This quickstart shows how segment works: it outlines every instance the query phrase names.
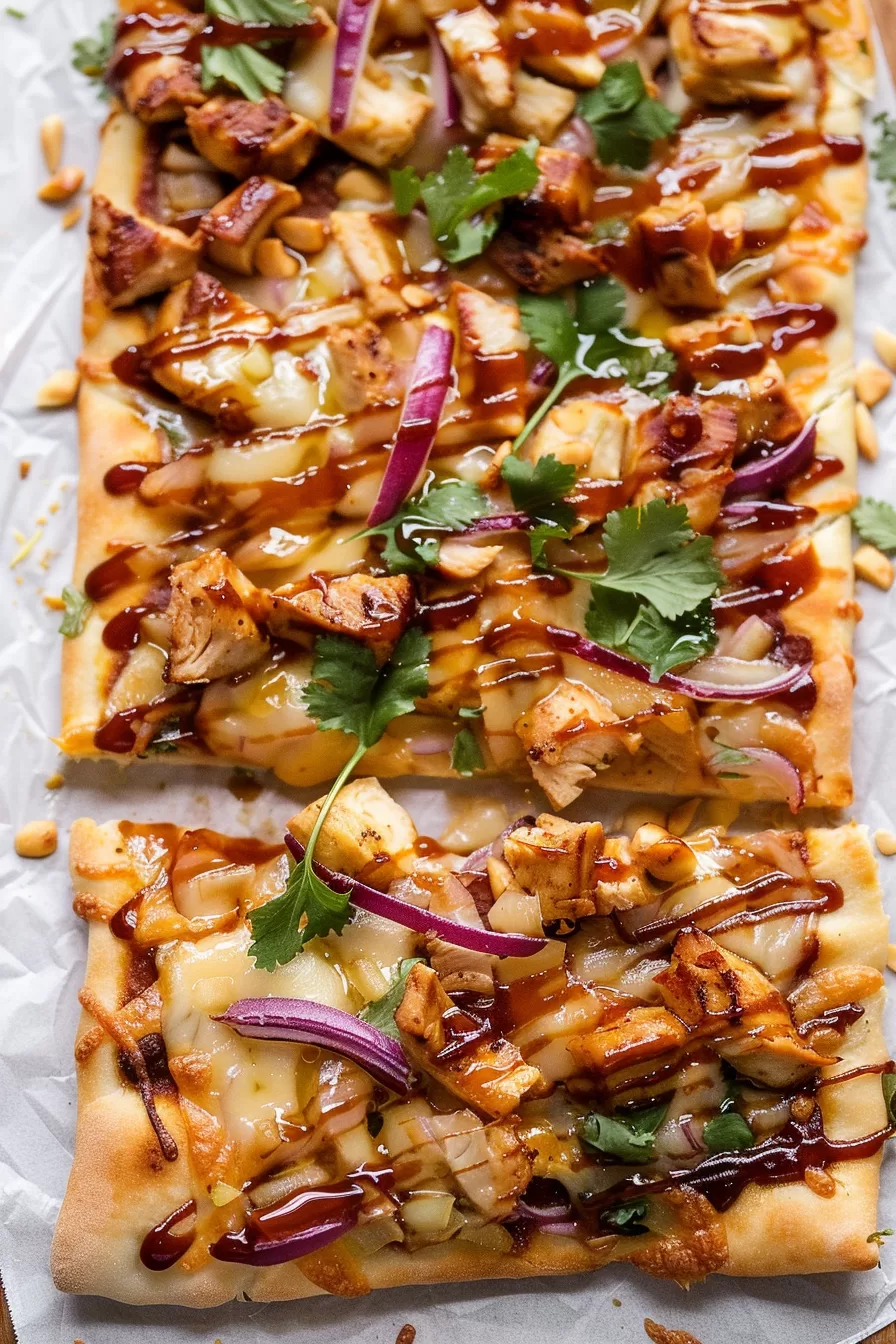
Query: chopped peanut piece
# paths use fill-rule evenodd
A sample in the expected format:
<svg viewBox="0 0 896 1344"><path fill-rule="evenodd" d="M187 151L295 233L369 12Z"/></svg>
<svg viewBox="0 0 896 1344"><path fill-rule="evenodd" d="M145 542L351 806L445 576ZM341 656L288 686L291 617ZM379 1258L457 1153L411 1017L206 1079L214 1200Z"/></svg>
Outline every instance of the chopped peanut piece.
<svg viewBox="0 0 896 1344"><path fill-rule="evenodd" d="M63 787L65 782L64 774L57 771L47 778L44 785L46 789L55 791Z"/></svg>
<svg viewBox="0 0 896 1344"><path fill-rule="evenodd" d="M661 881L678 883L694 876L697 866L697 857L688 844L661 826L647 823L639 827L632 839L631 852L634 859L653 877Z"/></svg>
<svg viewBox="0 0 896 1344"><path fill-rule="evenodd" d="M61 597L54 594L46 594L43 598L44 605L50 610L57 611L61 611L65 610L65 602Z"/></svg>
<svg viewBox="0 0 896 1344"><path fill-rule="evenodd" d="M46 203L60 203L66 201L80 189L84 179L84 169L74 166L69 166L60 169L38 190L37 195L40 200Z"/></svg>
<svg viewBox="0 0 896 1344"><path fill-rule="evenodd" d="M275 231L288 246L304 253L315 253L321 251L326 241L327 233L325 222L318 218L289 215L277 221Z"/></svg>
<svg viewBox="0 0 896 1344"><path fill-rule="evenodd" d="M401 296L410 308L423 309L433 306L437 301L437 296L421 286L413 284L403 285L400 291Z"/></svg>
<svg viewBox="0 0 896 1344"><path fill-rule="evenodd" d="M691 827L701 802L700 798L693 798L678 805L670 811L667 821L667 826L670 833L676 836L684 836Z"/></svg>
<svg viewBox="0 0 896 1344"><path fill-rule="evenodd" d="M62 117L57 114L51 114L42 120L39 133L41 149L47 170L51 175L56 173L61 161L65 128Z"/></svg>
<svg viewBox="0 0 896 1344"><path fill-rule="evenodd" d="M373 173L362 169L349 169L337 179L334 189L340 200L362 200L386 204L391 198L390 191L384 182Z"/></svg>
<svg viewBox="0 0 896 1344"><path fill-rule="evenodd" d="M875 351L884 364L891 370L896 372L896 335L885 328L879 326L874 329L872 343Z"/></svg>
<svg viewBox="0 0 896 1344"><path fill-rule="evenodd" d="M885 554L872 545L863 545L856 552L854 556L854 567L857 575L877 587L885 591L890 589L894 580L894 565Z"/></svg>
<svg viewBox="0 0 896 1344"><path fill-rule="evenodd" d="M292 278L299 273L299 261L287 252L282 241L277 238L266 238L261 241L255 251L254 262L256 268L261 275L269 278L286 279Z"/></svg>
<svg viewBox="0 0 896 1344"><path fill-rule="evenodd" d="M855 390L860 401L869 407L873 407L889 393L893 380L890 372L872 361L863 359L858 365L855 372Z"/></svg>
<svg viewBox="0 0 896 1344"><path fill-rule="evenodd" d="M455 538L449 538L441 543L437 568L446 577L459 580L471 579L488 567L497 557L502 549L500 545L480 546Z"/></svg>
<svg viewBox="0 0 896 1344"><path fill-rule="evenodd" d="M63 230L68 230L77 224L83 215L83 209L80 205L76 205L67 210L61 217L61 226Z"/></svg>
<svg viewBox="0 0 896 1344"><path fill-rule="evenodd" d="M896 855L896 834L886 829L877 829L874 834L875 845L881 854L888 857Z"/></svg>
<svg viewBox="0 0 896 1344"><path fill-rule="evenodd" d="M865 402L860 401L856 403L855 412L856 440L860 454L868 461L875 461L879 455L879 439L869 410Z"/></svg>
<svg viewBox="0 0 896 1344"><path fill-rule="evenodd" d="M19 463L19 473L20 479L25 480L30 473L31 467L30 461L26 460L21 460Z"/></svg>
<svg viewBox="0 0 896 1344"><path fill-rule="evenodd" d="M36 407L42 409L60 408L70 405L76 396L79 384L80 376L76 369L61 369L52 375L42 386L36 395L35 402Z"/></svg>
<svg viewBox="0 0 896 1344"><path fill-rule="evenodd" d="M57 826L53 820L40 820L27 823L16 832L15 839L15 848L18 855L25 858L44 858L53 854L57 847Z"/></svg>

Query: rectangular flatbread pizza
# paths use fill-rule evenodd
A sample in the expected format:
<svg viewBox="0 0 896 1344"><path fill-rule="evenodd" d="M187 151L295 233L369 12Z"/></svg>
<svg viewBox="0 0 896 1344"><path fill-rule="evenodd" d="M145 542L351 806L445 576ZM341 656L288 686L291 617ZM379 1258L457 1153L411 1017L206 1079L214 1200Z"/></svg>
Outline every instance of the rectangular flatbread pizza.
<svg viewBox="0 0 896 1344"><path fill-rule="evenodd" d="M323 817L319 800L291 819L285 849L168 824L76 822L70 852L76 911L89 922L89 952L76 1049L79 1099L74 1165L55 1236L52 1271L60 1289L136 1302L210 1306L238 1296L263 1301L328 1292L352 1297L382 1286L578 1272L623 1260L684 1285L712 1273L762 1275L865 1269L877 1264L876 1209L881 1148L889 1133L890 1066L881 1030L886 923L869 840L861 827L732 835L708 826L681 837L652 822L626 837L549 814L520 818L492 843L463 858L418 835L410 817L374 779L355 779ZM342 914L341 933L272 942L275 918L308 875L299 856L316 844L316 879Z"/></svg>
<svg viewBox="0 0 896 1344"><path fill-rule="evenodd" d="M85 298L75 636L65 646L62 749L75 756L233 762L269 768L291 785L318 784L351 758L359 738L312 713L306 693L318 644L339 642L382 669L409 631L427 636L428 674L409 709L367 746L358 768L382 776L487 773L535 779L558 809L589 785L830 805L848 804L854 605L847 511L856 503L852 376L854 255L862 243L866 171L860 117L873 72L861 3L677 1L587 12L575 0L301 5L290 0L206 0L205 13L164 0L144 9L128 0L105 73L114 94L93 191Z"/></svg>

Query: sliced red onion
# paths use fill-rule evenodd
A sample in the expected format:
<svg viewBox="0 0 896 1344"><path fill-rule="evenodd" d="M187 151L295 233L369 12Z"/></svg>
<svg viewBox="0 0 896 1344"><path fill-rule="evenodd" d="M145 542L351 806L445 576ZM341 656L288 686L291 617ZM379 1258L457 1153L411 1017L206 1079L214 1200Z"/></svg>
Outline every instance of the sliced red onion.
<svg viewBox="0 0 896 1344"><path fill-rule="evenodd" d="M285 1040L318 1046L350 1058L383 1085L399 1093L409 1091L411 1074L410 1067L398 1042L365 1021L347 1012L304 999L270 997L239 1000L214 1019L231 1027L244 1037L267 1040Z"/></svg>
<svg viewBox="0 0 896 1344"><path fill-rule="evenodd" d="M329 111L330 130L335 133L341 132L349 121L357 81L361 76L367 60L369 47L380 0L339 0L337 16L337 30Z"/></svg>
<svg viewBox="0 0 896 1344"><path fill-rule="evenodd" d="M448 736L432 733L421 735L411 740L409 745L413 755L426 756L451 751L454 741L454 736Z"/></svg>
<svg viewBox="0 0 896 1344"><path fill-rule="evenodd" d="M573 116L560 131L552 143L552 147L580 154L592 161L596 158L596 144L594 132L588 122L579 116Z"/></svg>
<svg viewBox="0 0 896 1344"><path fill-rule="evenodd" d="M529 382L536 386L543 387L553 382L557 372L557 367L554 361L543 355L536 362L529 375Z"/></svg>
<svg viewBox="0 0 896 1344"><path fill-rule="evenodd" d="M750 758L748 762L739 760L733 764L726 763L724 757L715 763L711 755L706 761L707 769L713 774L729 773L738 777L768 780L778 786L792 813L797 813L803 805L805 793L800 773L792 763L779 753L766 747L738 747L730 749Z"/></svg>
<svg viewBox="0 0 896 1344"><path fill-rule="evenodd" d="M368 526L375 526L394 515L407 498L428 458L434 442L450 381L454 339L453 333L440 325L432 324L425 329L417 353L412 373L410 389L403 409L399 426L375 504L367 520Z"/></svg>
<svg viewBox="0 0 896 1344"><path fill-rule="evenodd" d="M773 452L768 457L758 459L737 470L725 493L725 500L737 499L742 496L758 492L765 493L784 484L810 463L814 455L816 440L816 422L814 418L810 418L791 442Z"/></svg>
<svg viewBox="0 0 896 1344"><path fill-rule="evenodd" d="M520 957L533 955L546 947L546 940L522 935L501 933L483 928L467 926L390 896L344 874L338 874L315 861L312 868L321 881L338 893L348 895L354 905L423 934L433 932L445 942L489 955ZM298 862L304 858L304 848L294 836L287 832L284 842Z"/></svg>
<svg viewBox="0 0 896 1344"><path fill-rule="evenodd" d="M510 512L512 513L488 515L476 520L462 529L458 535L468 536L485 533L508 531L526 531L533 526L532 520L527 514L520 512Z"/></svg>
<svg viewBox="0 0 896 1344"><path fill-rule="evenodd" d="M666 672L655 682L651 684L649 669L644 665L605 647L573 631L548 625L545 631L552 646L559 651L569 653L619 674L699 700L752 702L781 694L797 683L810 669L810 664L798 664L785 667L781 672L769 677L765 673L779 665L763 660L750 661L718 657L703 659L697 666L727 673L729 677L764 676L764 680L739 685L731 680L708 681Z"/></svg>
<svg viewBox="0 0 896 1344"><path fill-rule="evenodd" d="M448 62L435 28L431 25L427 25L430 49L430 95L434 103L433 115L442 128L449 130L457 126L460 116L460 101L452 79Z"/></svg>
<svg viewBox="0 0 896 1344"><path fill-rule="evenodd" d="M503 853L504 842L509 835L519 828L532 826L536 825L536 818L531 815L523 815L506 826L495 840L486 845L482 846L469 855L461 865L460 872L474 872L484 870L488 857L501 857Z"/></svg>
<svg viewBox="0 0 896 1344"><path fill-rule="evenodd" d="M209 1247L210 1255L219 1260L262 1267L286 1263L318 1250L355 1228L364 1192L359 1184L343 1182L340 1189L306 1189L293 1194L277 1204L251 1214L245 1227L236 1232L227 1232ZM278 1217L282 1219L292 1213L301 1217L303 1204L310 1205L318 1219L314 1226L284 1235L266 1235L269 1225L274 1228Z"/></svg>

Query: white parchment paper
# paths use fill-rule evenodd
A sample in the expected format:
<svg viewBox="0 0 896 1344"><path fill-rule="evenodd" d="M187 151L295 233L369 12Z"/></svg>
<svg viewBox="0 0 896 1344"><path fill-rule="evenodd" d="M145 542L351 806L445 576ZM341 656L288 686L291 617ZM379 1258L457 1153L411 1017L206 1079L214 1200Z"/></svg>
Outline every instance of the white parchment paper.
<svg viewBox="0 0 896 1344"><path fill-rule="evenodd" d="M60 213L34 199L44 173L36 139L39 120L56 111L66 119L66 160L92 170L102 107L89 85L69 65L72 39L94 30L106 6L99 0L15 0L30 11L22 21L0 12L0 295L0 923L0 1269L20 1344L176 1344L262 1344L279 1339L322 1344L391 1344L403 1322L416 1325L418 1344L535 1344L617 1344L645 1340L643 1317L692 1331L704 1344L852 1344L896 1317L896 1245L884 1243L881 1268L868 1274L756 1280L715 1279L688 1292L618 1267L568 1279L394 1290L351 1302L331 1297L269 1307L241 1302L212 1312L124 1307L99 1299L65 1297L54 1290L48 1272L49 1244L71 1161L75 1111L72 1049L87 930L72 914L67 869L67 827L75 817L175 820L272 838L306 797L274 785L250 805L239 804L224 787L224 771L62 763L50 739L58 729L59 614L44 607L42 594L58 594L70 575L75 533L76 426L73 412L36 412L33 394L54 370L74 364L79 344L79 297L84 248L83 226L61 232ZM866 588L859 594L867 612L858 634L859 685L856 706L856 817L872 826L896 827L896 599ZM871 241L858 265L860 351L876 322L896 329L896 220L875 182L870 219ZM863 470L863 489L896 500L896 395L875 413L884 449L879 464ZM60 847L53 859L29 863L15 857L11 837L24 821L48 816L60 823ZM439 834L448 810L441 788L396 786L422 831ZM896 1155L885 1158L879 1227L896 1227ZM623 811L620 800L593 796L586 807L610 825ZM896 107L882 58L880 107ZM882 861L891 900L896 894L895 859ZM62 768L66 786L49 793L44 781ZM38 536L26 558L9 567L22 543ZM498 787L477 785L458 791L497 795ZM522 791L503 790L509 807L524 800ZM890 1014L890 1041L896 1043L896 994Z"/></svg>

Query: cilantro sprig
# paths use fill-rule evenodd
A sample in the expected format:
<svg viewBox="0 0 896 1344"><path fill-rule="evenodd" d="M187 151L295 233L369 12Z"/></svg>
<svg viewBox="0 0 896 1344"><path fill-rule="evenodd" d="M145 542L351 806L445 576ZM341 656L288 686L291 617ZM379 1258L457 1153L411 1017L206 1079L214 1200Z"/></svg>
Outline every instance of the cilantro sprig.
<svg viewBox="0 0 896 1344"><path fill-rule="evenodd" d="M271 59L255 46L241 43L229 47L204 45L200 53L202 90L209 93L222 84L238 90L245 98L255 102L262 101L267 93L281 93L285 77L285 68ZM280 28L304 25L314 21L311 6L298 0L206 0L206 12L227 22L269 24Z"/></svg>
<svg viewBox="0 0 896 1344"><path fill-rule="evenodd" d="M337 795L366 751L379 741L392 719L413 711L415 699L427 694L430 641L418 628L410 628L399 641L388 663L378 669L373 653L363 645L341 636L320 636L315 643L312 679L303 692L304 705L322 730L340 730L357 738L357 746L328 791L310 835L303 859L291 868L285 891L250 914L253 938L249 951L258 966L269 971L292 960L310 939L343 930L350 911L348 896L334 892L313 873L313 858L319 835Z"/></svg>
<svg viewBox="0 0 896 1344"><path fill-rule="evenodd" d="M741 1089L737 1082L730 1082L721 1103L718 1115L706 1123L703 1130L703 1140L710 1153L714 1153L740 1150L754 1145L755 1137L747 1120L737 1109L737 1102Z"/></svg>
<svg viewBox="0 0 896 1344"><path fill-rule="evenodd" d="M553 455L546 455L533 464L511 454L504 459L500 474L509 487L514 506L528 515L535 524L528 534L534 568L546 568L545 549L547 541L553 539L568 539L575 519L575 511L572 505L566 502L565 497L575 484L576 472L574 465L562 463Z"/></svg>
<svg viewBox="0 0 896 1344"><path fill-rule="evenodd" d="M875 165L874 171L876 179L888 184L888 205L896 209L896 119L882 111L873 118L873 123L880 128L878 139L870 155Z"/></svg>
<svg viewBox="0 0 896 1344"><path fill-rule="evenodd" d="M381 559L391 573L423 573L428 566L438 565L441 535L460 531L488 513L490 503L478 486L469 481L446 480L438 484L428 483L417 497L407 501L395 515L378 525L359 533L358 537L381 536L386 539Z"/></svg>
<svg viewBox="0 0 896 1344"><path fill-rule="evenodd" d="M62 595L64 606L64 613L58 631L67 638L74 638L81 634L93 605L89 598L77 588L68 585L63 588Z"/></svg>
<svg viewBox="0 0 896 1344"><path fill-rule="evenodd" d="M651 1230L645 1221L649 1210L649 1201L643 1197L622 1202L603 1211L600 1215L600 1223L620 1235L635 1236L647 1234Z"/></svg>
<svg viewBox="0 0 896 1344"><path fill-rule="evenodd" d="M643 1164L653 1160L656 1135L665 1118L668 1108L668 1104L660 1104L651 1107L628 1111L621 1111L611 1117L594 1111L584 1117L580 1125L581 1137L588 1146L628 1163Z"/></svg>
<svg viewBox="0 0 896 1344"><path fill-rule="evenodd" d="M439 171L431 171L422 179L413 167L407 166L390 174L396 212L402 216L408 215L421 199L429 219L431 234L443 255L449 262L459 263L480 255L497 231L500 221L500 213L490 208L504 200L530 191L538 181L539 171L534 160L539 145L536 139L531 139L485 172L477 175L474 160L461 146L453 146Z"/></svg>
<svg viewBox="0 0 896 1344"><path fill-rule="evenodd" d="M515 452L540 422L574 379L586 375L614 378L623 376L634 386L660 398L668 393L668 376L676 370L675 356L660 341L642 337L635 331L621 325L625 309L625 290L613 277L604 276L576 287L573 309L561 294L541 295L525 294L518 297L522 324L535 348L557 366L557 379L550 392L524 426L513 445Z"/></svg>
<svg viewBox="0 0 896 1344"><path fill-rule="evenodd" d="M462 776L469 776L485 768L485 760L479 743L474 733L470 728L462 727L456 734L452 749L450 761L452 769Z"/></svg>
<svg viewBox="0 0 896 1344"><path fill-rule="evenodd" d="M679 117L649 95L637 61L618 61L608 66L599 84L578 97L577 112L594 130L599 158L603 164L616 164L638 170L646 169L654 142L668 137L677 129Z"/></svg>
<svg viewBox="0 0 896 1344"><path fill-rule="evenodd" d="M72 45L72 64L75 69L100 86L99 91L103 97L109 95L103 83L106 68L111 58L115 40L116 21L114 16L107 16L100 21L96 36L88 36L77 39Z"/></svg>
<svg viewBox="0 0 896 1344"><path fill-rule="evenodd" d="M598 573L558 569L559 573L592 584L592 598L585 619L586 631L592 639L649 665L654 682L675 666L691 662L714 649L717 639L711 601L722 583L722 573L712 553L712 538L696 535L689 524L686 506L655 499L643 507L629 506L608 514L601 539L607 559L607 567Z"/></svg>
<svg viewBox="0 0 896 1344"><path fill-rule="evenodd" d="M403 998L408 977L414 966L424 959L420 957L412 957L401 960L396 974L386 993L381 998L370 1003L360 1012L359 1016L385 1034L399 1040L400 1034L393 1018Z"/></svg>
<svg viewBox="0 0 896 1344"><path fill-rule="evenodd" d="M896 507L885 501L864 497L852 512L852 522L861 539L888 553L896 552Z"/></svg>

